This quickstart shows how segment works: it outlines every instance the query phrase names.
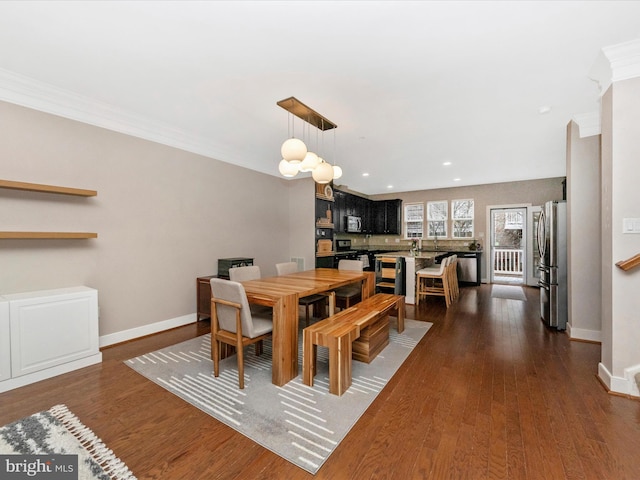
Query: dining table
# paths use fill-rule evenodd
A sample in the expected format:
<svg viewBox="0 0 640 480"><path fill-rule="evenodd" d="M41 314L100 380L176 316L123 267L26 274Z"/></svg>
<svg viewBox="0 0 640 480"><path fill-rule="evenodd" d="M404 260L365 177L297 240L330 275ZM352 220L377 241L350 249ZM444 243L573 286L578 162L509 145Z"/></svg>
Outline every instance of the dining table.
<svg viewBox="0 0 640 480"><path fill-rule="evenodd" d="M299 313L298 302L300 298L314 294L325 293L330 296L329 315L333 314L335 297L332 292L337 288L359 282L362 286L362 300L374 294L375 273L370 271L355 271L324 268L310 270L240 282L244 287L249 303L267 306L273 308L272 355L272 383L278 386L282 386L293 379L298 375L298 329Z"/></svg>

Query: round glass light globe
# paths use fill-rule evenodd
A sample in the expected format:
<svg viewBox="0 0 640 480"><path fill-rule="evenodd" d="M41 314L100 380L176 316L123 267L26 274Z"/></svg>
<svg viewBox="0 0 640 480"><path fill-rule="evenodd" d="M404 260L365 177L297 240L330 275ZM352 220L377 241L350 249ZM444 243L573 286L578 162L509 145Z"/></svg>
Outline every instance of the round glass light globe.
<svg viewBox="0 0 640 480"><path fill-rule="evenodd" d="M284 142L281 148L281 152L283 160L301 162L305 157L307 153L307 148L303 141L299 139L295 138L290 138Z"/></svg>
<svg viewBox="0 0 640 480"><path fill-rule="evenodd" d="M338 179L342 176L343 172L340 166L334 165L333 168L333 179Z"/></svg>
<svg viewBox="0 0 640 480"><path fill-rule="evenodd" d="M313 179L318 183L323 184L329 183L333 178L333 169L330 163L322 162L313 170L312 175Z"/></svg>
<svg viewBox="0 0 640 480"><path fill-rule="evenodd" d="M300 165L299 168L301 172L310 172L314 170L320 162L319 158L314 152L308 151L304 159Z"/></svg>
<svg viewBox="0 0 640 480"><path fill-rule="evenodd" d="M282 159L279 164L279 171L281 175L288 178L296 176L299 170L297 164L292 164L286 160Z"/></svg>

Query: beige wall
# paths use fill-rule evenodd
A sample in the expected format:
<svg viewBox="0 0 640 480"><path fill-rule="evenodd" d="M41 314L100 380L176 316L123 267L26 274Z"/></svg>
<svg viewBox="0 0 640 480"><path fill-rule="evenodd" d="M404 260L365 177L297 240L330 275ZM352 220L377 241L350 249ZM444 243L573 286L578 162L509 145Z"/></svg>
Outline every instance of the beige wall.
<svg viewBox="0 0 640 480"><path fill-rule="evenodd" d="M604 378L613 390L628 393L625 387L626 370L640 372L640 323L638 313L640 309L640 276L637 269L625 272L615 266L616 262L627 259L640 252L640 234L622 234L623 218L640 218L640 172L638 160L640 156L640 138L637 133L640 122L640 78L614 82L602 98L602 324L603 345L600 375L603 379L602 366L608 370Z"/></svg>
<svg viewBox="0 0 640 480"><path fill-rule="evenodd" d="M568 229L568 295L569 331L572 338L596 341L601 341L601 279L599 274L601 262L600 181L600 134L580 139L578 125L574 122L570 122L567 127L567 187Z"/></svg>
<svg viewBox="0 0 640 480"><path fill-rule="evenodd" d="M313 185L311 181L288 181L140 139L6 103L0 103L0 154L3 179L98 190L98 197L80 198L0 189L0 229L15 231L95 231L100 236L94 240L0 240L0 294L82 285L99 289L100 333L104 344L152 331L157 322L186 322L195 319L195 280L197 276L217 273L217 258L237 256L253 257L265 275L275 274L274 264L296 255L313 257ZM303 219L309 219L307 239L292 251L289 243L293 224L299 229Z"/></svg>

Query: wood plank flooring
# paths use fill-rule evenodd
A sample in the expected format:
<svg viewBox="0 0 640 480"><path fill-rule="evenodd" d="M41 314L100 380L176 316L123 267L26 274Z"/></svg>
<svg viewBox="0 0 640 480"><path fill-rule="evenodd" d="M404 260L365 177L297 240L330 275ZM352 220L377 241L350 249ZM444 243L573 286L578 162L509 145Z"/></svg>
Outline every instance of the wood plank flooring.
<svg viewBox="0 0 640 480"><path fill-rule="evenodd" d="M438 479L572 479L615 480L640 478L640 401L608 394L596 378L601 346L592 343L571 342L565 334L546 329L539 319L538 290L525 287L527 302L492 298L489 285L461 289L460 300L447 310L441 298L429 298L417 309L408 305L406 317L433 322L433 327L315 477L296 467L147 380L123 364L123 360L209 332L209 323L205 321L103 350L103 363L0 395L0 425L63 402L123 460L140 479Z"/></svg>

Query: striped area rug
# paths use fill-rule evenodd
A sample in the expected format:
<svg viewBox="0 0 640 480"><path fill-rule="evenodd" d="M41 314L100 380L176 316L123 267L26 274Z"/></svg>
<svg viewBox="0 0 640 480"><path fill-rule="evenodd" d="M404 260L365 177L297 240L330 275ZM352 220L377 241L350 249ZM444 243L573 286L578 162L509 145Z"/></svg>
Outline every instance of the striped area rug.
<svg viewBox="0 0 640 480"><path fill-rule="evenodd" d="M213 366L210 356L210 334L128 360L126 364L152 381L282 457L311 473L315 474L398 369L430 327L430 323L406 319L404 332L398 335L393 316L389 345L369 364L353 361L352 367L353 385L340 397L328 393L328 366L326 349L318 347L318 372L314 380L314 388L303 385L301 375L282 387L271 384L271 342L265 342L263 355L256 357L251 346L245 352L245 390L239 390L235 355L223 360L218 379L213 376ZM299 366L303 362L300 347Z"/></svg>

